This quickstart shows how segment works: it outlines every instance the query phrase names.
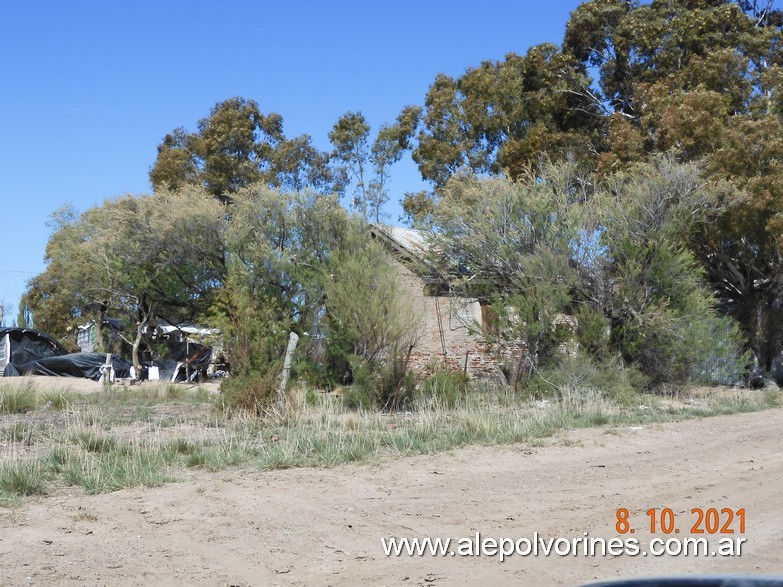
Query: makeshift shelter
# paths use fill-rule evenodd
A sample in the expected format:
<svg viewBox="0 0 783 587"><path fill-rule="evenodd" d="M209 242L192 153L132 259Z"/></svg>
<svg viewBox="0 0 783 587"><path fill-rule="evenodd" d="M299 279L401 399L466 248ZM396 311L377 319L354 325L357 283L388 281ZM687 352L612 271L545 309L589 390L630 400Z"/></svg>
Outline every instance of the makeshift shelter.
<svg viewBox="0 0 783 587"><path fill-rule="evenodd" d="M139 374L144 378L157 378L168 381L183 381L206 376L213 354L213 349L198 341L212 340L220 334L219 330L187 323L174 324L161 317L155 317L156 326L148 341L151 345L150 350L142 353L141 365L147 369L147 373Z"/></svg>
<svg viewBox="0 0 783 587"><path fill-rule="evenodd" d="M100 380L107 367L105 354L97 353L74 353L37 359L21 365L9 365L6 375L38 375L89 378L96 381ZM111 356L109 376L111 380L130 377L132 363L126 359L116 356Z"/></svg>
<svg viewBox="0 0 783 587"><path fill-rule="evenodd" d="M120 320L113 318L103 318L101 329L104 347L108 349L115 348L112 352L119 352L115 349L123 344L122 338L120 334L123 330L123 326ZM77 327L77 343L81 352L92 353L97 349L96 340L97 329L95 320L86 324ZM125 352L126 348L121 351Z"/></svg>
<svg viewBox="0 0 783 587"><path fill-rule="evenodd" d="M13 327L0 327L0 374L6 374L6 370L11 371L20 366L36 360L66 355L69 351L61 344L49 335L33 329Z"/></svg>

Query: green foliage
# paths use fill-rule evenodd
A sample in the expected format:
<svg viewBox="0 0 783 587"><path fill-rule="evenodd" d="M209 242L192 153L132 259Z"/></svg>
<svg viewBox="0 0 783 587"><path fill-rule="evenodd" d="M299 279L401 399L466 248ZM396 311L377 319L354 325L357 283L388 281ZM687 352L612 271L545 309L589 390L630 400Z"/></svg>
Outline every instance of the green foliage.
<svg viewBox="0 0 783 587"><path fill-rule="evenodd" d="M613 283L612 293L604 298L604 310L612 323L611 341L627 361L634 362L648 376L653 386L668 381L683 381L695 376L700 364L715 356L716 345L703 333L724 331L721 341L725 359L735 361L741 356L740 341L728 319L719 317L714 309L715 301L703 278L703 274L693 254L684 248L683 235L693 228L693 220L717 208L699 177L697 168L691 165L679 165L666 158L660 158L651 164L638 167L628 176L620 175L615 178L602 205L606 228L601 234L601 243L606 250L608 279Z"/></svg>
<svg viewBox="0 0 783 587"><path fill-rule="evenodd" d="M34 387L29 384L17 385L5 384L0 387L0 414L19 414L28 412L37 408L37 399Z"/></svg>
<svg viewBox="0 0 783 587"><path fill-rule="evenodd" d="M462 283L467 294L494 301L495 313L499 319L498 338L525 346L534 365L544 364L572 334L564 315L569 313L575 291L581 287L586 269L576 263L584 253L587 230L584 203L590 196L575 164L547 165L541 176L530 173L516 182L502 179L479 179L468 176L455 178L449 183L432 215L434 244L447 264L444 271L456 276L455 283ZM531 371L516 367L510 375L514 385L523 384Z"/></svg>
<svg viewBox="0 0 783 587"><path fill-rule="evenodd" d="M769 369L783 344L777 334L783 325L780 294L783 263L780 212L780 168L782 131L780 120L781 61L779 51L783 13L768 3L722 0L706 2L626 2L619 0L592 0L579 6L572 14L566 28L563 51L600 71L601 99L609 103L616 114L610 120L606 144L599 156L599 171L607 175L664 150L672 150L680 160L703 160L706 164L703 175L719 186L724 206L711 217L689 225L682 243L695 252L722 304L739 321L762 367Z"/></svg>
<svg viewBox="0 0 783 587"><path fill-rule="evenodd" d="M227 406L259 414L269 405L274 397L276 381L282 365L280 360L284 349L287 329L285 323L279 320L279 311L272 300L266 303L263 297L254 295L242 275L233 273L228 278L220 299L216 319L222 333L227 354L231 358L232 376L221 383L223 399Z"/></svg>
<svg viewBox="0 0 783 587"><path fill-rule="evenodd" d="M627 364L618 357L608 357L603 360L594 359L583 351L572 355L560 355L557 360L545 367L531 379L528 391L534 397L555 397L567 390L595 390L604 398L622 405L631 405L638 401L638 394L644 391L648 384L648 379L636 366Z"/></svg>
<svg viewBox="0 0 783 587"><path fill-rule="evenodd" d="M275 398L278 379L282 370L282 362L278 362L249 368L224 380L221 385L222 399L226 406L238 410L257 415L263 414L271 405Z"/></svg>
<svg viewBox="0 0 783 587"><path fill-rule="evenodd" d="M618 353L645 375L650 386L704 378L708 364L722 362L736 380L743 358L741 338L730 320L717 314L714 300L694 255L684 247L690 231L695 230L700 221L720 212L720 202L701 178L698 165L676 163L671 157L660 157L601 183L577 170L572 162L542 167L541 172L513 182L499 179L454 178L444 191L431 217L433 224L432 237L445 263L444 271L462 276L466 294L494 298L498 320L497 338L527 348L526 364L509 373L515 385L534 385L540 370L577 344L597 362L605 362Z"/></svg>
<svg viewBox="0 0 783 587"><path fill-rule="evenodd" d="M357 397L356 404L364 404L368 399L373 405L386 409L398 409L409 399L412 388L408 365L411 352L419 336L419 319L399 285L396 265L386 251L363 231L357 231L349 240L349 245L336 251L326 266L327 276L324 282L327 320L333 340L341 340L352 347L348 358L353 374L355 387L363 390Z"/></svg>
<svg viewBox="0 0 783 587"><path fill-rule="evenodd" d="M575 335L578 346L589 356L593 357L600 361L607 359L611 353L610 346L611 322L599 309L589 304L580 304L574 316L576 323Z"/></svg>
<svg viewBox="0 0 783 587"><path fill-rule="evenodd" d="M216 104L212 109L209 116L199 121L197 132L190 133L180 128L167 135L159 146L157 160L150 173L150 180L156 190L168 189L176 191L187 185L202 186L213 196L228 201L239 190L254 184L262 184L272 187L282 187L299 193L308 188L331 191L331 176L328 167L328 156L314 147L308 134L288 139L283 134L283 118L277 113L262 114L256 101L235 97Z"/></svg>
<svg viewBox="0 0 783 587"><path fill-rule="evenodd" d="M375 406L376 386L377 382L375 378L366 363L362 361L359 357L355 357L351 364L351 370L353 378L352 384L344 388L341 395L342 402L348 409L357 410L372 410Z"/></svg>
<svg viewBox="0 0 783 587"><path fill-rule="evenodd" d="M469 379L464 373L457 371L438 370L431 374L421 381L415 393L417 405L437 405L451 410L464 401Z"/></svg>
<svg viewBox="0 0 783 587"><path fill-rule="evenodd" d="M349 112L341 116L328 135L334 149L332 156L337 163L337 175L342 178L340 182L343 187L351 186L353 190L351 204L353 210L357 212L365 222L373 218L376 223L380 222L381 208L388 200L387 186L390 180L390 167L399 161L404 153L411 148L411 140L419 123L422 111L419 107L407 106L402 111L393 124L382 125L371 145L370 142L370 127L365 118L360 112Z"/></svg>
<svg viewBox="0 0 783 587"><path fill-rule="evenodd" d="M202 190L187 188L176 193L162 192L152 196L126 196L107 201L80 214L69 208L56 212L53 221L54 230L47 245L47 269L29 283L25 303L34 313L36 326L59 338L73 334L77 325L92 318L98 325L108 316L119 318L129 324L136 324L134 358L137 363L142 331L156 313L173 319L191 320L208 308L215 289L222 281L224 272L223 237L226 219L225 207L216 201L205 197Z"/></svg>
<svg viewBox="0 0 783 587"><path fill-rule="evenodd" d="M306 333L319 321L322 314L324 293L323 268L344 239L348 223L347 215L334 198L310 194L286 195L257 186L239 191L234 197L231 221L226 234L227 273L225 282L212 308L213 321L221 330L226 350L232 365L232 377L224 383L224 393L229 405L256 412L261 411L272 398L289 332Z"/></svg>
<svg viewBox="0 0 783 587"><path fill-rule="evenodd" d="M561 53L554 44L542 44L531 48L525 56L509 53L504 61L494 62L486 61L455 79L442 74L437 75L425 98L424 130L420 131L418 145L412 154L423 177L442 188L457 171L465 169L478 174L503 172L514 178L525 174L529 165L538 163L543 154L558 158L570 152L580 159L589 160L602 123L600 106L591 96L589 78L570 55Z"/></svg>

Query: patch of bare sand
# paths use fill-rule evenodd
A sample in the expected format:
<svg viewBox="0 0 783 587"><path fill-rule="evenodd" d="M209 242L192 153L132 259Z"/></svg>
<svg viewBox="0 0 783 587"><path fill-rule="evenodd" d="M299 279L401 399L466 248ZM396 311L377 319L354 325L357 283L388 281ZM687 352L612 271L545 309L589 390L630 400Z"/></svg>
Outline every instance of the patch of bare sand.
<svg viewBox="0 0 783 587"><path fill-rule="evenodd" d="M472 447L441 455L389 460L378 466L352 465L330 469L306 469L266 472L244 470L219 473L188 473L182 481L155 489L134 489L96 496L63 493L27 503L18 510L0 512L0 585L138 585L159 584L202 585L578 585L589 580L648 575L699 573L776 573L783 569L781 514L783 510L783 451L780 440L783 409L607 433L600 429L573 431L546 447ZM530 538L535 530L546 537L615 536L615 511L627 506L643 548L650 540L644 512L650 507L672 507L686 533L692 522L691 507L747 509L746 543L741 557L511 557L502 563L490 557L384 557L380 538L395 536L468 537L479 531L485 537Z"/></svg>

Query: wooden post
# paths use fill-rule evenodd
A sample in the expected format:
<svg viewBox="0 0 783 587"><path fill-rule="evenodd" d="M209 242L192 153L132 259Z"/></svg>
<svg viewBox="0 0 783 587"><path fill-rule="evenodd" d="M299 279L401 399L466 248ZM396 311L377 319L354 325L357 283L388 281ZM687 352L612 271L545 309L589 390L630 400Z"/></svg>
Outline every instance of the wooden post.
<svg viewBox="0 0 783 587"><path fill-rule="evenodd" d="M291 331L284 360L284 364L277 391L277 404L278 410L282 413L284 412L286 405L286 389L291 367L292 358L298 343L299 338L297 334Z"/></svg>
<svg viewBox="0 0 783 587"><path fill-rule="evenodd" d="M186 361L185 365L186 375L186 384L190 384L190 365L189 342L189 337L186 333L185 340L186 338Z"/></svg>
<svg viewBox="0 0 783 587"><path fill-rule="evenodd" d="M104 366L102 371L101 380L106 388L111 382L112 357L112 353L106 353L106 362Z"/></svg>

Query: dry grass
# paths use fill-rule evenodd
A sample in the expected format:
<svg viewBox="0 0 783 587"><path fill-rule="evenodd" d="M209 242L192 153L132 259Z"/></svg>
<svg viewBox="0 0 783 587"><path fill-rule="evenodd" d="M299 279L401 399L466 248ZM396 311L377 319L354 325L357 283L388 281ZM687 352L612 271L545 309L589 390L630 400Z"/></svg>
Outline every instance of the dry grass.
<svg viewBox="0 0 783 587"><path fill-rule="evenodd" d="M763 409L780 405L780 392L724 390L664 398L642 396L633 405L617 404L605 398L598 390L566 388L559 398L540 402L517 398L504 389L483 389L447 403L424 397L409 412L388 414L346 410L339 398L309 394L315 401L291 404L287 418L276 415L260 418L222 412L214 396L199 389L183 390L164 385L144 390L121 390L82 396L44 394L33 388L24 389L31 411L0 414L0 501L14 505L20 497L44 494L63 486L77 486L91 494L133 486L158 486L191 467L214 471L237 465L265 469L313 466L329 467L352 461L375 461L387 457L435 453L471 444L492 445L523 443L533 445L565 429L604 426L609 434L620 427Z"/></svg>

